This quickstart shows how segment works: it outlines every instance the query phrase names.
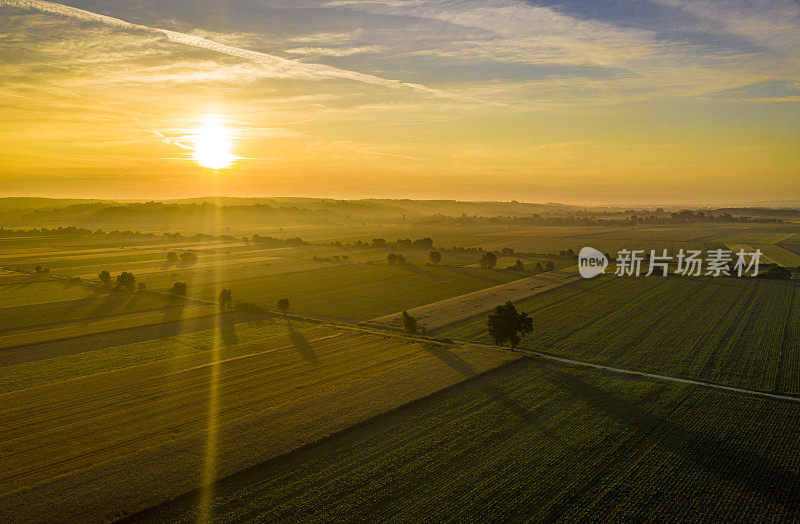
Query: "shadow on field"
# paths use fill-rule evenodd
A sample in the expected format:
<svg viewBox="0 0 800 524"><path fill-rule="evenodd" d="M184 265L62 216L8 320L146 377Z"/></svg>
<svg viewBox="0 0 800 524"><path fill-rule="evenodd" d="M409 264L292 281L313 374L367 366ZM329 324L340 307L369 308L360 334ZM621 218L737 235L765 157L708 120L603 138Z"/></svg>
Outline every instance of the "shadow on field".
<svg viewBox="0 0 800 524"><path fill-rule="evenodd" d="M493 383L489 383L484 388L486 392L496 403L509 412L518 417L520 421L520 425L536 427L541 433L547 433L550 438L554 438L545 429L542 424L541 420L533 411L526 408L514 400L505 390Z"/></svg>
<svg viewBox="0 0 800 524"><path fill-rule="evenodd" d="M680 457L716 478L741 487L742 492L756 492L778 504L786 505L792 503L800 481L797 475L770 459L754 452L745 444L739 444L734 440L726 440L707 432L688 428L643 408L638 404L617 396L586 381L572 373L556 369L544 375L545 379L574 397L582 400L595 409L627 426L633 434L632 439L653 440L656 446ZM611 470L615 464L607 464ZM549 516L556 519L557 513Z"/></svg>
<svg viewBox="0 0 800 524"><path fill-rule="evenodd" d="M467 362L458 355L450 351L444 346L427 342L423 342L422 345L427 351L448 366L458 372L466 378L470 378L476 375L477 371Z"/></svg>
<svg viewBox="0 0 800 524"><path fill-rule="evenodd" d="M238 340L236 333L236 322L232 315L223 313L220 313L218 318L220 329L220 336L224 346L229 346L237 344Z"/></svg>
<svg viewBox="0 0 800 524"><path fill-rule="evenodd" d="M453 273L455 273L461 276L465 276L471 279L498 285L502 284L502 282L491 278L479 271L471 271L465 268L458 266L439 266L442 268ZM526 275L519 278L524 278L531 275Z"/></svg>
<svg viewBox="0 0 800 524"><path fill-rule="evenodd" d="M429 279L436 280L440 280L441 277L433 271L425 269L421 267L416 266L412 264L401 264L401 265L396 266L408 272L423 276Z"/></svg>
<svg viewBox="0 0 800 524"><path fill-rule="evenodd" d="M22 289L26 288L34 284L42 282L48 282L45 280L29 280L27 281L0 285L0 292L14 291L18 291Z"/></svg>
<svg viewBox="0 0 800 524"><path fill-rule="evenodd" d="M171 302L172 307L169 308L165 311L161 321L158 338L167 338L179 334L181 326L181 320L183 315L183 311L186 305L186 300L176 299L172 299Z"/></svg>
<svg viewBox="0 0 800 524"><path fill-rule="evenodd" d="M290 338L295 348L308 363L314 366L319 366L319 359L308 341L300 332L296 331L290 320L286 318L286 325L289 331Z"/></svg>
<svg viewBox="0 0 800 524"><path fill-rule="evenodd" d="M131 295L128 292L112 291L106 298L98 303L92 310L85 321L87 324L96 318L106 316L116 311L121 306L131 299Z"/></svg>

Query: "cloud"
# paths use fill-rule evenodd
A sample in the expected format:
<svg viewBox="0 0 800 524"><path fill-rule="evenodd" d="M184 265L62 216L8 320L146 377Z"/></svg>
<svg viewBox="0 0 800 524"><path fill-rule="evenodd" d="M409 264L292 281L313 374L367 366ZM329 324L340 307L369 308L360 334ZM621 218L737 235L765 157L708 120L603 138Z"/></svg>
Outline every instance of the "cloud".
<svg viewBox="0 0 800 524"><path fill-rule="evenodd" d="M116 18L76 8L42 0L0 0L0 6L12 7L35 10L88 22L100 23L114 28L151 33L159 33L172 42L236 57L256 63L267 70L270 75L277 77L307 79L321 79L330 78L347 80L394 89L408 88L434 96L446 98L461 98L456 95L415 83L409 83L320 64L304 63L282 58L277 56L223 44L199 36L132 23Z"/></svg>
<svg viewBox="0 0 800 524"><path fill-rule="evenodd" d="M380 53L388 50L387 46L377 45L370 46L359 46L343 48L319 47L303 47L290 49L286 50L287 53L311 56L322 56L345 57L357 54L372 53Z"/></svg>

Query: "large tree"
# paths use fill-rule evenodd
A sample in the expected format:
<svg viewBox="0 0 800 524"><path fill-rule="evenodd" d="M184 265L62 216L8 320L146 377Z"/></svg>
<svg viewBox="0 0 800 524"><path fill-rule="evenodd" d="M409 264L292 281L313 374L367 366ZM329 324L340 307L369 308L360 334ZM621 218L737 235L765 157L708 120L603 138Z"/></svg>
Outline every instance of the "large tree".
<svg viewBox="0 0 800 524"><path fill-rule="evenodd" d="M282 298L277 301L277 306L284 314L288 309L289 305L289 301L288 298Z"/></svg>
<svg viewBox="0 0 800 524"><path fill-rule="evenodd" d="M130 291L135 291L135 284L136 280L134 275L129 272L123 272L117 276L116 283L116 287L119 289L126 289Z"/></svg>
<svg viewBox="0 0 800 524"><path fill-rule="evenodd" d="M495 254L491 252L487 252L480 256L479 263L480 267L490 269L494 268L497 262L497 258Z"/></svg>
<svg viewBox="0 0 800 524"><path fill-rule="evenodd" d="M176 282L171 289L170 292L174 297L181 298L186 297L187 293L187 284L183 282Z"/></svg>
<svg viewBox="0 0 800 524"><path fill-rule="evenodd" d="M438 265L442 258L441 252L437 251L431 251L429 254L429 258L432 264L434 265Z"/></svg>
<svg viewBox="0 0 800 524"><path fill-rule="evenodd" d="M493 341L497 345L503 345L509 341L511 349L515 347L525 335L531 333L533 329L532 320L527 313L518 313L513 303L509 301L504 305L498 305L489 316L487 322L489 333Z"/></svg>
<svg viewBox="0 0 800 524"><path fill-rule="evenodd" d="M108 270L104 270L99 273L98 277L101 282L107 285L111 284L112 280L111 276Z"/></svg>

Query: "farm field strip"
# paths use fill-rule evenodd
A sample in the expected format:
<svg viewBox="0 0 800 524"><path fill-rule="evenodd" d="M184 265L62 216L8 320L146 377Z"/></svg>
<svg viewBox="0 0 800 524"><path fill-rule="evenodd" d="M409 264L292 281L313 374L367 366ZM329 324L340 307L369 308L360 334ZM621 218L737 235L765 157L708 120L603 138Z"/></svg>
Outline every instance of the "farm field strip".
<svg viewBox="0 0 800 524"><path fill-rule="evenodd" d="M16 307L87 298L96 293L97 291L81 285L73 285L54 279L38 279L7 286L0 288L0 308L7 308Z"/></svg>
<svg viewBox="0 0 800 524"><path fill-rule="evenodd" d="M0 350L19 346L37 344L52 341L106 332L120 330L152 324L160 324L164 322L182 320L211 315L218 313L218 307L212 306L182 307L173 306L160 309L134 313L120 314L108 317L97 318L68 322L54 326L49 326L38 329L29 329L24 331L6 334L0 334ZM2 361L2 352L0 351L0 361Z"/></svg>
<svg viewBox="0 0 800 524"><path fill-rule="evenodd" d="M67 300L56 300L60 297L56 294L51 296L55 301L0 308L0 334L5 334L34 329L43 328L61 323L80 321L90 322L91 320L121 314L160 309L175 305L167 296L155 293L139 293L115 292L104 287L96 286L91 294L82 298ZM15 292L25 293L22 289ZM55 293L60 292L56 288Z"/></svg>
<svg viewBox="0 0 800 524"><path fill-rule="evenodd" d="M272 275L244 280L240 280L233 275L215 283L192 284L192 296L213 300L221 287L231 289L234 297L241 300L272 304L281 297L290 297L292 310L302 314L315 315L351 321L360 321L438 300L460 295L518 279L519 275L508 271L490 271L456 267L404 266L389 266L384 263L380 265L356 264L324 267L320 269L281 275Z"/></svg>
<svg viewBox="0 0 800 524"><path fill-rule="evenodd" d="M545 292L575 281L580 277L565 271L553 271L487 288L407 310L407 311L429 330L437 329L489 311L499 304L509 301L519 301L536 294ZM376 318L369 321L370 324L397 329L402 327L402 317L400 313Z"/></svg>
<svg viewBox="0 0 800 524"><path fill-rule="evenodd" d="M625 279L610 277L574 283L566 288L593 290L573 296L562 296L556 291L516 303L517 308L532 314L536 336L523 340L520 348L592 363L773 393L795 395L800 394L800 383L792 367L800 355L800 341L795 335L799 322L797 284L753 279L691 279L680 277ZM454 338L487 343L488 339L483 319L460 323L446 330L445 335Z"/></svg>
<svg viewBox="0 0 800 524"><path fill-rule="evenodd" d="M3 380L0 384L0 393L40 386L46 384L182 356L225 346L241 345L256 341L269 342L273 336L289 332L287 326L266 322L262 319L254 320L252 315L228 315L222 316L205 316L181 321L174 332L165 332L160 324L104 334L105 345L92 345L91 337L80 337L77 344L71 344L74 339L57 341L66 346L59 351L59 344L53 344L52 348L45 344L17 347L0 352L3 362ZM117 338L108 338L118 333L123 335ZM145 327L151 329L142 336ZM88 338L90 342L82 343Z"/></svg>
<svg viewBox="0 0 800 524"><path fill-rule="evenodd" d="M282 260L282 257L271 255L258 255L246 257L221 255L207 255L196 263L185 265L179 264L171 266L164 265L163 258L138 261L133 264L114 264L124 267L138 276L144 276L159 273L165 273L184 270L209 269L224 267ZM80 266L69 268L66 273L72 276L78 276L82 278L92 278L97 276L96 272L86 273L78 273L78 271L85 271L89 268L99 269L109 267L108 264L91 264L93 265Z"/></svg>
<svg viewBox="0 0 800 524"><path fill-rule="evenodd" d="M390 391L402 399L434 391L519 357L507 352L470 348L446 348L394 337L340 332L321 326L276 337L269 344L262 341L212 350L0 395L0 440L8 457L6 470L0 473L0 497L8 501L50 483L58 484L63 475L69 475L129 456L205 432L207 422L206 403L213 388L218 396L217 426L227 426L241 418L290 409L295 402L309 402L368 382L380 395L381 412L393 404ZM339 404L335 405L348 418L359 413L358 405ZM303 444L303 435L295 437Z"/></svg>
<svg viewBox="0 0 800 524"><path fill-rule="evenodd" d="M800 487L800 460L794 451L800 443L800 435L790 430L800 417L798 403L646 379L621 380L600 370L575 368L532 359L523 359L287 455L270 460L220 481L216 486L211 514L216 522L284 521L301 514L308 521L373 520L531 520L541 521L595 519L607 521L676 520L757 520L767 514L781 521L798 518L797 492ZM191 492L133 517L134 522L194 522L198 514L198 492Z"/></svg>
<svg viewBox="0 0 800 524"><path fill-rule="evenodd" d="M14 253L0 254L0 259L5 261L17 259L23 260L33 257L44 257L43 260L60 259L84 258L88 256L99 257L131 254L136 255L159 253L169 249L178 251L191 250L220 249L246 246L241 241L229 242L210 242L206 241L196 242L175 242L119 245L108 247L86 248L74 248L55 251L51 248L15 249Z"/></svg>
<svg viewBox="0 0 800 524"><path fill-rule="evenodd" d="M767 258L784 267L796 267L800 266L800 254L795 253L781 245L771 244L762 244L757 246Z"/></svg>

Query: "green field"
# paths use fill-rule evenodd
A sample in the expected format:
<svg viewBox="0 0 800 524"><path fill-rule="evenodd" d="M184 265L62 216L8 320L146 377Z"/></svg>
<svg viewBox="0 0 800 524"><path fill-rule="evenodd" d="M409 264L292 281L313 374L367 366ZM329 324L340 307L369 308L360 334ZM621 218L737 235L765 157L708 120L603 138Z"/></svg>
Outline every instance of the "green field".
<svg viewBox="0 0 800 524"><path fill-rule="evenodd" d="M534 359L525 359L315 444L227 478L213 487L213 517L215 522L275 522L301 519L306 522L357 521L583 521L788 521L800 518L800 458L795 451L800 443L800 434L792 429L800 422L800 403L763 399L650 381L622 380L617 376L554 366ZM198 493L192 493L135 517L134 522L194 522L198 515Z"/></svg>
<svg viewBox="0 0 800 524"><path fill-rule="evenodd" d="M780 282L757 279L662 277L621 278L607 277L581 281L533 297L515 305L521 310L530 312L534 321L534 332L522 342L521 347L547 353L600 364L759 390L796 394L800 393L800 295L797 282ZM452 338L490 342L483 317L446 328L443 333Z"/></svg>

